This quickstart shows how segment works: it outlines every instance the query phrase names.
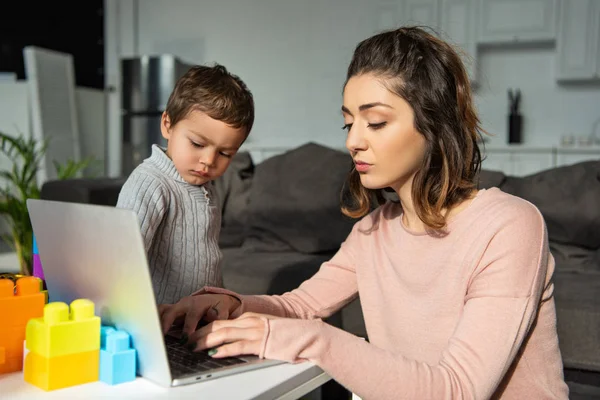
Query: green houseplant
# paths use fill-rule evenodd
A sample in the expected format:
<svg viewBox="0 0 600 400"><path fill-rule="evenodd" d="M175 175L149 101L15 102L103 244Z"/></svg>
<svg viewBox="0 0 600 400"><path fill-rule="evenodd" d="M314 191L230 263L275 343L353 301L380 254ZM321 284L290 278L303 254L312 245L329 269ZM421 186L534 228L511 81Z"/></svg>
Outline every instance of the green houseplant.
<svg viewBox="0 0 600 400"><path fill-rule="evenodd" d="M10 228L10 233L4 235L3 239L11 246L16 253L20 264L20 274L25 275L31 275L32 271L33 249L32 237L33 233L26 202L28 198L40 199L40 191L36 176L43 156L47 148L47 141L39 142L32 138L25 138L23 135L16 137L0 132L0 152L11 162L11 167L0 171L0 177L4 179L0 187L0 214L8 221ZM87 167L92 160L88 158L78 162L70 160L64 165L54 162L58 179L68 179L76 176L79 171Z"/></svg>

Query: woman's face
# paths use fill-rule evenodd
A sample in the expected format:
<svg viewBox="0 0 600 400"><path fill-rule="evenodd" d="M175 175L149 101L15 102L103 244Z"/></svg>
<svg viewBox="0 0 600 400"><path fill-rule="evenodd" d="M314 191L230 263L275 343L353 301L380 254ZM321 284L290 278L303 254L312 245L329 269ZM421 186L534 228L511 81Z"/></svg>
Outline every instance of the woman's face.
<svg viewBox="0 0 600 400"><path fill-rule="evenodd" d="M381 79L371 74L353 76L347 83L344 91L342 111L347 132L346 146L354 159L356 169L360 175L362 185L369 189L378 189L390 187L399 192L402 187L409 187L415 174L421 165L426 149L426 138L415 129L413 109L405 100L388 90L383 84Z"/></svg>

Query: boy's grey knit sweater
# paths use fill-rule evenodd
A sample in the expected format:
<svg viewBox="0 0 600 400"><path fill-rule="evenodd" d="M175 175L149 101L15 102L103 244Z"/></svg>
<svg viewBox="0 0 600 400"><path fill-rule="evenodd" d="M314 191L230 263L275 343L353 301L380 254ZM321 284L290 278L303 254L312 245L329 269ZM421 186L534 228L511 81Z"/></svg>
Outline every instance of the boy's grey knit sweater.
<svg viewBox="0 0 600 400"><path fill-rule="evenodd" d="M185 182L170 159L160 147L153 145L151 155L131 173L120 192L117 207L133 210L137 213L148 258L151 276L157 304L166 304L173 303L205 286L222 286L222 277L220 268L221 254L218 244L221 221L221 214L210 182L201 186L191 185Z"/></svg>

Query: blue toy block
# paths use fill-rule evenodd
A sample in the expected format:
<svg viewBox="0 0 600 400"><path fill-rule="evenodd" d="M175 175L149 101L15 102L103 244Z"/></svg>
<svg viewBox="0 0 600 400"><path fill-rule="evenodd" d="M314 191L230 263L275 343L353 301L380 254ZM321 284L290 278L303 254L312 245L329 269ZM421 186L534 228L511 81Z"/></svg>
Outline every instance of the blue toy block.
<svg viewBox="0 0 600 400"><path fill-rule="evenodd" d="M129 334L122 330L117 330L108 326L102 326L101 332L100 369L99 380L111 385L122 383L135 380L136 375L136 350L131 347L131 339Z"/></svg>
<svg viewBox="0 0 600 400"><path fill-rule="evenodd" d="M39 254L38 246L37 245L37 241L35 235L33 235L33 250L32 254Z"/></svg>

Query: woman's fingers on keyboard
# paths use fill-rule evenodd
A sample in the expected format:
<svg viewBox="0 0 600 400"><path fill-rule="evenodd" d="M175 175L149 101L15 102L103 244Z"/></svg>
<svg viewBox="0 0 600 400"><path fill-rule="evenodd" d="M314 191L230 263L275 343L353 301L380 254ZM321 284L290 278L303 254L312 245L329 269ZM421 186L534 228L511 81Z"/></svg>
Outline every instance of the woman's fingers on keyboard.
<svg viewBox="0 0 600 400"><path fill-rule="evenodd" d="M216 321L200 329L189 336L189 342L197 344L195 349L198 350L210 349L226 343L233 343L237 341L257 340L262 341L265 327L263 321L258 318L247 318L240 320L222 320Z"/></svg>
<svg viewBox="0 0 600 400"><path fill-rule="evenodd" d="M262 344L262 340L243 340L223 345L208 352L213 358L221 358L237 356L244 355L260 355L261 348Z"/></svg>

